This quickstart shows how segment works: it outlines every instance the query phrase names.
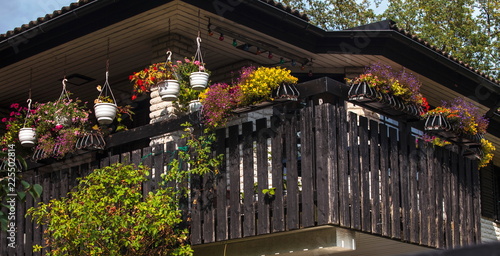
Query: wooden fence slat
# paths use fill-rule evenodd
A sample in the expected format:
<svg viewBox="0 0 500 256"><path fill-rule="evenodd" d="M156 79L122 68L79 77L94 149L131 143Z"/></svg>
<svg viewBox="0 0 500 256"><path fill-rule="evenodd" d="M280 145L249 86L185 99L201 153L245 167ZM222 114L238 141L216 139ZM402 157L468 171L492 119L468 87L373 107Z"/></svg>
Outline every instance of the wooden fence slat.
<svg viewBox="0 0 500 256"><path fill-rule="evenodd" d="M300 214L299 211L299 198L298 175L299 170L298 169L299 164L297 144L297 117L293 116L289 121L287 118L285 125L286 146L287 168L287 195L286 202L287 212L286 221L288 230L298 229L300 224L299 219Z"/></svg>
<svg viewBox="0 0 500 256"><path fill-rule="evenodd" d="M313 172L314 168L312 159L314 159L313 151L314 143L314 135L313 126L314 120L312 108L306 108L301 111L300 130L301 128L301 155L302 193L302 227L309 227L314 226L314 179Z"/></svg>
<svg viewBox="0 0 500 256"><path fill-rule="evenodd" d="M424 141L419 141L419 148L421 152L420 160L417 165L419 177L418 189L419 189L420 200L419 206L420 204L420 214L419 218L420 222L420 244L428 244L428 218L429 210L428 212L429 198L430 194L429 193L427 184L428 176L428 169L427 164L428 158L427 149L428 145L424 144Z"/></svg>
<svg viewBox="0 0 500 256"><path fill-rule="evenodd" d="M144 148L142 152L141 161L142 162L144 166L146 166L150 168L152 167L152 148L150 147L146 147L148 148ZM143 183L143 188L142 186L143 192L143 196L146 197L151 190L151 184L152 174L152 170L150 170L148 175L146 178L148 179L144 182Z"/></svg>
<svg viewBox="0 0 500 256"><path fill-rule="evenodd" d="M481 240L481 213L480 192L479 171L475 171L478 170L478 163L479 162L475 161L471 164L473 164L472 169L472 183L473 189L472 193L473 201L473 211L474 217L473 221L474 239L475 237L474 243L479 245L482 241Z"/></svg>
<svg viewBox="0 0 500 256"><path fill-rule="evenodd" d="M225 143L226 137L226 129L217 129L216 132L216 155L224 154L224 159L222 159L221 165L219 169L219 174L216 181L217 183L217 197L216 202L217 208L216 215L216 241L222 241L227 240L228 236L228 232L227 205L226 201L227 197L227 176L226 165L225 163L227 159L226 152L226 147Z"/></svg>
<svg viewBox="0 0 500 256"><path fill-rule="evenodd" d="M434 168L435 162L434 149L429 146L427 148L427 171L426 169L427 175L426 185L428 192L427 206L426 223L426 231L428 239L426 244L434 246L436 239L436 235L434 231L435 229L435 220L436 216L435 209L435 188L434 184L435 180L435 173Z"/></svg>
<svg viewBox="0 0 500 256"><path fill-rule="evenodd" d="M452 176L450 162L450 155L448 151L445 151L443 155L443 195L444 217L444 228L445 232L444 237L444 248L452 248L452 193L451 188Z"/></svg>
<svg viewBox="0 0 500 256"><path fill-rule="evenodd" d="M238 140L239 130L239 126L230 126L229 129L228 145L229 153L228 157L229 161L228 166L230 189L229 207L230 211L230 239L241 238L241 229L240 206L240 170L239 166L240 152L238 147L239 143Z"/></svg>
<svg viewBox="0 0 500 256"><path fill-rule="evenodd" d="M408 141L413 139L413 136L411 134L411 128L406 124L401 122L399 125L400 127L399 136L400 140L399 155L399 166L400 188L399 192L398 192L401 204L400 203L401 214L400 223L403 223L400 227L402 231L401 234L401 239L404 241L410 241L410 216L410 205L409 201L410 191L409 182L410 174L408 166L410 165L409 161L408 152Z"/></svg>
<svg viewBox="0 0 500 256"><path fill-rule="evenodd" d="M358 117L354 112L349 112L349 161L350 181L351 193L349 193L349 201L351 202L350 213L351 222L350 227L357 230L361 230L361 216L360 209L361 207L360 202L360 170L359 163L360 165L359 152L358 124Z"/></svg>
<svg viewBox="0 0 500 256"><path fill-rule="evenodd" d="M391 233L390 208L389 197L390 199L389 190L389 144L388 127L382 123L380 126L380 168L381 172L380 177L381 199L380 208L381 206L381 217L382 235L389 237Z"/></svg>
<svg viewBox="0 0 500 256"><path fill-rule="evenodd" d="M421 197L418 193L418 184L417 180L419 176L418 171L417 165L418 159L422 157L421 152L416 146L414 139L409 139L408 144L410 149L409 158L409 202L410 206L409 211L410 236L409 241L413 243L418 243L420 239L419 236L419 208L418 204ZM405 223L402 224L405 225Z"/></svg>
<svg viewBox="0 0 500 256"><path fill-rule="evenodd" d="M451 154L452 179L451 186L452 196L451 194L452 206L452 224L453 244L452 242L454 248L460 246L460 216L459 218L460 207L459 188L460 190L459 179L459 175L458 164L459 158L457 153L453 152Z"/></svg>
<svg viewBox="0 0 500 256"><path fill-rule="evenodd" d="M349 207L351 203L349 199L349 188L348 186L349 182L348 171L349 173L348 158L345 153L349 146L347 141L348 135L348 127L345 109L341 107L337 109L338 125L339 129L338 152L343 152L338 154L338 172L339 180L338 178L339 189L340 221L340 225L344 227L350 227L351 220L350 219L350 214Z"/></svg>
<svg viewBox="0 0 500 256"><path fill-rule="evenodd" d="M371 120L369 121L370 126L369 136L370 140L370 169L371 177L370 181L371 207L371 232L377 234L381 234L382 230L380 208L380 185L379 187L380 179L380 158L379 135L379 127L378 122Z"/></svg>
<svg viewBox="0 0 500 256"><path fill-rule="evenodd" d="M339 121L338 123L336 108L333 107L333 105L327 105L327 115L326 119L327 123L327 139L328 143L327 147L328 153L327 157L328 157L327 167L330 174L330 206L331 220L332 224L339 225L339 177L338 175L339 171L338 150L337 145L339 140L338 135L339 135L338 128Z"/></svg>
<svg viewBox="0 0 500 256"><path fill-rule="evenodd" d="M263 234L267 234L270 232L269 213L269 205L265 196L262 191L269 188L268 179L268 151L267 140L270 136L272 132L271 129L267 128L267 119L258 119L256 122L257 141L256 152L256 158L258 190L258 202L257 204L258 208L257 231L257 235Z"/></svg>
<svg viewBox="0 0 500 256"><path fill-rule="evenodd" d="M370 188L370 157L368 143L369 145L369 137L368 120L366 117L360 116L359 119L359 141L360 175L360 179L361 217L361 229L366 232L370 232L372 227L371 222L371 211Z"/></svg>
<svg viewBox="0 0 500 256"><path fill-rule="evenodd" d="M444 226L443 214L444 216L443 205L443 199L444 195L443 191L444 185L443 186L444 181L443 177L444 173L443 162L443 156L444 152L443 148L437 147L436 149L435 166L434 170L435 174L434 184L435 190L435 213L436 211L434 226L434 231L436 234L436 247L440 248L444 248L444 240L445 232L439 232Z"/></svg>
<svg viewBox="0 0 500 256"><path fill-rule="evenodd" d="M142 150L140 149L136 149L138 150L133 150L131 156L131 162L137 166L141 163L142 159Z"/></svg>
<svg viewBox="0 0 500 256"><path fill-rule="evenodd" d="M281 121L279 117L273 116L271 119L271 129L276 132L272 138L271 144L272 160L272 168L271 172L272 176L272 185L275 189L275 194L272 200L272 204L273 208L272 213L273 213L272 220L272 232L284 231L285 224L284 221L284 206L283 197L284 193L283 182L284 177L283 170L283 158L284 160L283 151L283 126L281 125Z"/></svg>
<svg viewBox="0 0 500 256"><path fill-rule="evenodd" d="M254 188L255 181L254 176L254 165L253 136L252 137L253 129L253 122L246 122L242 124L242 135L243 139L242 143L243 179L243 211L244 215L243 226L243 237L253 236L256 234L255 219L255 208L254 197L255 193Z"/></svg>
<svg viewBox="0 0 500 256"><path fill-rule="evenodd" d="M323 225L331 223L331 216L330 212L331 208L330 203L331 192L330 185L330 169L328 165L328 146L330 142L328 141L329 133L327 123L328 125L329 117L327 113L326 114L327 105L317 105L315 109L316 116L314 120L315 122L315 141L316 163L315 168L317 188L328 188L321 193L317 193L317 219L318 225Z"/></svg>
<svg viewBox="0 0 500 256"><path fill-rule="evenodd" d="M465 228L466 232L464 235L466 236L466 245L472 245L474 240L473 227L473 217L474 212L472 208L473 204L472 203L472 197L473 193L472 184L472 173L474 172L472 169L472 162L469 158L465 158L465 177L466 181L465 186L466 197L465 200L466 204L465 205L466 209L465 216L466 224Z"/></svg>
<svg viewBox="0 0 500 256"><path fill-rule="evenodd" d="M30 256L33 255L32 250L33 252L34 230L35 224L33 221L31 216L26 216L25 219L23 215L23 219L25 223L25 235L26 237L23 250L26 256ZM34 203L33 197L31 195L27 195L25 203L25 210L22 214L26 213L26 211L32 207L37 207ZM26 181L30 184L35 184L34 173L34 172L29 175L30 176L24 177Z"/></svg>
<svg viewBox="0 0 500 256"><path fill-rule="evenodd" d="M398 147L397 131L393 128L390 128L389 132L390 142L390 187L391 193L390 191L391 226L391 237L399 239L401 238L400 201L400 177Z"/></svg>
<svg viewBox="0 0 500 256"><path fill-rule="evenodd" d="M466 204L466 184L465 163L465 159L461 158L458 162L458 172L459 170L458 176L459 194L458 192L459 202L459 229L460 241L460 245L463 246L467 245L466 236L466 231L467 233L466 226L466 209L467 211Z"/></svg>

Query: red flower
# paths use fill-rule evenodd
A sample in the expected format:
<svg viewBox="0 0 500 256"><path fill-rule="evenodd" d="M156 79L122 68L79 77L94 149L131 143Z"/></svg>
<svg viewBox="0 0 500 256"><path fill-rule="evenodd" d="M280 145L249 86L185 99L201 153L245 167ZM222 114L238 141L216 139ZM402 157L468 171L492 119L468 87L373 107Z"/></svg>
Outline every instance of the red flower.
<svg viewBox="0 0 500 256"><path fill-rule="evenodd" d="M135 100L137 97L137 95L132 95L131 100Z"/></svg>

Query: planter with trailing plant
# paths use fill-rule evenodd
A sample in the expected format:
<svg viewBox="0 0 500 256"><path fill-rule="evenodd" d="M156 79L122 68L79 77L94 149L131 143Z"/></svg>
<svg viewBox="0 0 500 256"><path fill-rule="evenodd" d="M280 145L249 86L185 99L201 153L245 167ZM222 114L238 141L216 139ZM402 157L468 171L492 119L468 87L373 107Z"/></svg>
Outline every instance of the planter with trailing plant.
<svg viewBox="0 0 500 256"><path fill-rule="evenodd" d="M398 72L394 71L390 66L379 64L373 64L366 69L364 73L353 79L346 79L347 83L351 85L348 93L349 100L357 104L368 108L385 115L398 118L409 121L415 121L421 119L420 115L426 112L429 108L426 98L421 95L420 90L421 84L415 76L404 69Z"/></svg>
<svg viewBox="0 0 500 256"><path fill-rule="evenodd" d="M94 103L95 103L94 107L95 115L97 119L99 124L104 125L111 124L115 118L117 113L117 109L116 100L114 96L110 86L108 82L108 78L109 74L106 70L106 78L105 82L103 86L97 86L97 90L99 91L99 96L95 99Z"/></svg>
<svg viewBox="0 0 500 256"><path fill-rule="evenodd" d="M452 100L443 102L443 105L429 111L421 116L425 119L424 129L428 134L437 136L445 140L463 146L463 154L469 157L480 159L480 166L485 166L491 160L494 151L494 147L489 141L484 138L488 124L488 119L479 113L479 108L462 98L456 98Z"/></svg>
<svg viewBox="0 0 500 256"><path fill-rule="evenodd" d="M21 128L19 132L19 133L18 137L21 145L25 147L31 147L35 146L37 138L36 131L36 129L32 128Z"/></svg>

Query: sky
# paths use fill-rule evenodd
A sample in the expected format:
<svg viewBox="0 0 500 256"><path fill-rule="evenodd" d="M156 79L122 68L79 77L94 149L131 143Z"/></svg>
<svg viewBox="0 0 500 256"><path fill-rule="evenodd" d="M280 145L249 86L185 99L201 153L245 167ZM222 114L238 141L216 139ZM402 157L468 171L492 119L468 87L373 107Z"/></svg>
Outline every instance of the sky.
<svg viewBox="0 0 500 256"><path fill-rule="evenodd" d="M39 17L42 17L56 10L60 10L64 6L68 6L73 2L77 2L77 0L0 0L0 34L3 34L8 31L21 26L28 23L33 20L35 20Z"/></svg>

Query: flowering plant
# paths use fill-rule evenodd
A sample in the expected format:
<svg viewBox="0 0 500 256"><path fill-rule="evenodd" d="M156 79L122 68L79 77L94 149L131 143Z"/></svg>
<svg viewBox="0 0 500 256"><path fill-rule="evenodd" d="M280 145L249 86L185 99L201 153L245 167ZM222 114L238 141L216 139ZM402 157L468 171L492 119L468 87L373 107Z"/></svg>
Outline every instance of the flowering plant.
<svg viewBox="0 0 500 256"><path fill-rule="evenodd" d="M224 126L231 115L231 110L237 107L238 103L238 99L242 97L240 87L236 85L237 86L232 86L225 83L218 83L212 85L204 92L200 94L200 100L203 105L202 114L204 118L204 122L210 127L214 128L220 126Z"/></svg>
<svg viewBox="0 0 500 256"><path fill-rule="evenodd" d="M26 126L35 128L38 138L38 143L35 148L35 150L43 151L45 157L50 157L61 158L66 154L75 151L75 145L78 138L84 130L88 122L89 112L85 107L85 104L82 105L80 100L62 99L55 102L39 103L35 103L33 109L30 110L30 114L25 118L28 109L15 103L10 106L15 110L11 112L10 117L2 119L6 126L6 131L1 140L2 148L11 143L18 143L19 141L17 136L26 121Z"/></svg>
<svg viewBox="0 0 500 256"><path fill-rule="evenodd" d="M450 101L443 101L441 106L429 111L429 112L421 116L426 117L433 115L441 115L446 118L456 132L460 134L469 135L485 134L489 123L488 119L481 115L479 111L478 107L467 101L463 98L458 97Z"/></svg>
<svg viewBox="0 0 500 256"><path fill-rule="evenodd" d="M240 105L249 105L272 99L272 91L278 88L279 85L284 83L293 84L297 83L298 79L290 74L292 72L287 69L279 67L260 67L255 69L254 67L245 67L240 72L240 76L237 82L241 90Z"/></svg>
<svg viewBox="0 0 500 256"><path fill-rule="evenodd" d="M405 102L415 104L421 106L425 112L429 110L429 106L427 101L420 92L421 83L418 78L404 69L398 72L393 70L390 66L377 63L367 67L364 73L353 79L346 78L346 81L351 84L358 84L363 82L367 83L369 87L381 93L393 95L401 98Z"/></svg>
<svg viewBox="0 0 500 256"><path fill-rule="evenodd" d="M19 143L18 135L21 128L25 127L29 127L34 128L34 119L32 115L27 116L28 108L21 105L17 103L13 103L10 107L12 110L9 115L9 117L4 117L0 120L5 126L5 132L0 140L0 147L2 151L7 150L9 144L13 143L18 144L15 149L20 149L22 148ZM30 110L30 114L34 113L35 110Z"/></svg>
<svg viewBox="0 0 500 256"><path fill-rule="evenodd" d="M180 87L180 91L178 97L178 103L182 106L186 106L190 101L198 99L201 92L200 90L195 90L191 88L190 83L190 77L191 73L200 71L205 72L210 74L210 72L205 68L205 64L197 60L185 58L183 61L179 60L172 66L178 76L179 85Z"/></svg>
<svg viewBox="0 0 500 256"><path fill-rule="evenodd" d="M150 88L154 86L157 83L163 80L170 80L175 79L175 76L172 62L162 62L158 63L154 63L149 66L138 72L134 72L129 78L133 85L133 92L132 101L139 95L150 91Z"/></svg>

